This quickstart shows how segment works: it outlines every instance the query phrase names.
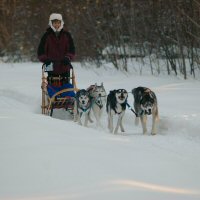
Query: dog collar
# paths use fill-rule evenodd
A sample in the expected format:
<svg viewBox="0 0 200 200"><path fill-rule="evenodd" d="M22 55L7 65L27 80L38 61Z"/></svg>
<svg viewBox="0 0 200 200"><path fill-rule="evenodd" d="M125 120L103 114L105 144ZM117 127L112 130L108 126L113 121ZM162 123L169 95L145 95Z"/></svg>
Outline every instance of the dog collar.
<svg viewBox="0 0 200 200"><path fill-rule="evenodd" d="M91 108L91 104L89 104L90 102L90 100L85 108L81 107L78 108L80 109L84 112L85 112Z"/></svg>

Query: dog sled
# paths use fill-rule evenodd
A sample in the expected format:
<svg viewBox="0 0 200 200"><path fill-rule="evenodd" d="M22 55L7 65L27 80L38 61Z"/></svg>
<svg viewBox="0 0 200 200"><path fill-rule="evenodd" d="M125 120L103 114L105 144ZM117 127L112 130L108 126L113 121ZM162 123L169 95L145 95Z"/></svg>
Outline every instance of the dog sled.
<svg viewBox="0 0 200 200"><path fill-rule="evenodd" d="M41 107L42 111L42 114L52 116L53 114L54 109L64 109L73 115L75 98L75 93L79 90L76 85L74 70L75 69L71 68L70 69L68 76L53 76L48 74L46 69L46 65L44 63L42 66L42 82L41 86L42 92L42 103Z"/></svg>

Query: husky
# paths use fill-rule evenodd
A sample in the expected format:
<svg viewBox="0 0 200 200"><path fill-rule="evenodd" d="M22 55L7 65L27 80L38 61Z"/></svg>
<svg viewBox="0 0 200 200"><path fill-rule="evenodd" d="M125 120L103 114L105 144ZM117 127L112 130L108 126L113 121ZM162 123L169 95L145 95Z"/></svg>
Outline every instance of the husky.
<svg viewBox="0 0 200 200"><path fill-rule="evenodd" d="M90 96L92 100L92 105L91 107L93 111L93 113L96 119L96 126L101 126L101 121L102 113L103 113L106 102L106 96L107 96L103 83L100 84L102 85L97 85L97 83L94 84L96 85L92 85L86 90L88 91ZM89 120L92 122L91 116Z"/></svg>
<svg viewBox="0 0 200 200"><path fill-rule="evenodd" d="M120 126L121 132L123 132L125 131L123 126L122 124L122 120L124 116L126 108L127 101L128 95L127 91L124 89L116 89L118 90L114 90L110 91L110 92L107 98L106 109L106 110L108 114L108 128L112 134L113 130L113 116L116 115L118 116L117 124L114 131L114 134L118 134L117 133Z"/></svg>
<svg viewBox="0 0 200 200"><path fill-rule="evenodd" d="M134 97L134 107L137 115L136 116L135 124L138 125L139 123L139 118L140 118L143 130L143 134L146 134L147 132L147 124L146 126L147 120L147 115L152 115L152 127L151 134L154 135L156 134L156 123L158 120L158 108L157 99L155 93L151 90L149 88L143 87L139 86L141 87L134 88L132 91L132 93Z"/></svg>
<svg viewBox="0 0 200 200"><path fill-rule="evenodd" d="M78 119L78 122L81 126L82 124L81 119L84 114L85 117L84 126L87 126L88 124L89 117L91 109L91 99L88 92L84 89L79 90L77 93L76 92L74 107L74 121L76 122Z"/></svg>

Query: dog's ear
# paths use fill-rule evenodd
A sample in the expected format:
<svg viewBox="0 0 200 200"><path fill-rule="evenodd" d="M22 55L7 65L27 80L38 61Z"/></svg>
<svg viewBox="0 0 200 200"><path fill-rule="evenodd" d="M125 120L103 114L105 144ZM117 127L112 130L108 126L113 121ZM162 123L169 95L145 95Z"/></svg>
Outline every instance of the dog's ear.
<svg viewBox="0 0 200 200"><path fill-rule="evenodd" d="M154 92L152 90L149 94L152 99L156 99L156 96Z"/></svg>
<svg viewBox="0 0 200 200"><path fill-rule="evenodd" d="M147 88L143 91L146 93L150 93L152 91L148 88Z"/></svg>
<svg viewBox="0 0 200 200"><path fill-rule="evenodd" d="M117 98L115 97L116 91L116 90L111 90L110 92L110 96L112 96L113 98Z"/></svg>
<svg viewBox="0 0 200 200"><path fill-rule="evenodd" d="M83 92L84 95L89 95L89 92L84 89Z"/></svg>

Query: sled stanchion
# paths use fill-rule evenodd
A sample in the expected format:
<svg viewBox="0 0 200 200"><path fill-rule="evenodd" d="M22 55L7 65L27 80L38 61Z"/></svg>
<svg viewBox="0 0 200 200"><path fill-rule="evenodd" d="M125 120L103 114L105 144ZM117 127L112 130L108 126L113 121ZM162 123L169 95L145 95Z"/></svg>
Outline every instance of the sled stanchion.
<svg viewBox="0 0 200 200"><path fill-rule="evenodd" d="M73 84L76 92L78 91L76 83L74 70L72 67L72 86Z"/></svg>
<svg viewBox="0 0 200 200"><path fill-rule="evenodd" d="M46 88L45 89L47 82L46 78L44 74L44 63L42 66L42 83L41 87L42 91L42 106L41 104L42 110L42 114L46 114L46 98L45 100L46 96L46 90L45 92Z"/></svg>
<svg viewBox="0 0 200 200"><path fill-rule="evenodd" d="M54 109L52 104L50 114L51 118L53 114L53 109Z"/></svg>

